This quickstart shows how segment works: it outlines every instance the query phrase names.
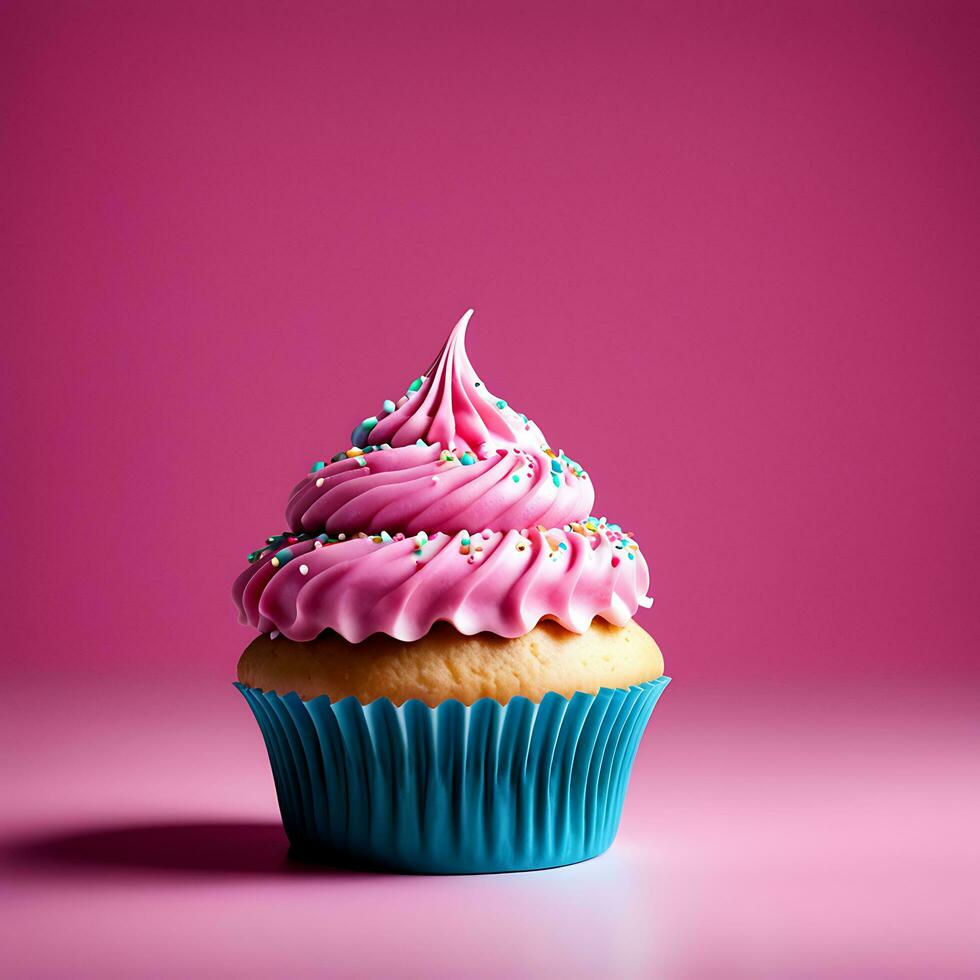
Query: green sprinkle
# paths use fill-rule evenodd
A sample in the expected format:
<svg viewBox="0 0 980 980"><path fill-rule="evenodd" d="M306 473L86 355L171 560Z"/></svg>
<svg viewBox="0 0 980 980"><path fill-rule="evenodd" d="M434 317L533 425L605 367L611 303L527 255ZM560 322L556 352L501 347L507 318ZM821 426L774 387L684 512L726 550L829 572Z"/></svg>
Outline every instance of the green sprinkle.
<svg viewBox="0 0 980 980"><path fill-rule="evenodd" d="M560 477L556 474L552 474L552 478L553 484L557 487L561 487L561 482Z"/></svg>
<svg viewBox="0 0 980 980"><path fill-rule="evenodd" d="M376 426L378 422L377 418L372 416L368 418L364 419L361 425L366 431L370 431L372 429Z"/></svg>
<svg viewBox="0 0 980 980"><path fill-rule="evenodd" d="M361 456L355 457L356 461L359 466L363 467L367 466L367 461L362 454Z"/></svg>
<svg viewBox="0 0 980 980"><path fill-rule="evenodd" d="M295 556L290 548L284 548L276 553L271 562L274 567L279 567L292 559Z"/></svg>
<svg viewBox="0 0 980 980"><path fill-rule="evenodd" d="M518 474L513 474L512 479L515 483L519 482L520 478Z"/></svg>
<svg viewBox="0 0 980 980"><path fill-rule="evenodd" d="M475 456L468 452L464 452L460 458L460 462L465 466L471 465L475 464L476 460Z"/></svg>
<svg viewBox="0 0 980 980"><path fill-rule="evenodd" d="M424 382L425 378L421 376L411 383L408 389L409 392L414 392L419 390Z"/></svg>

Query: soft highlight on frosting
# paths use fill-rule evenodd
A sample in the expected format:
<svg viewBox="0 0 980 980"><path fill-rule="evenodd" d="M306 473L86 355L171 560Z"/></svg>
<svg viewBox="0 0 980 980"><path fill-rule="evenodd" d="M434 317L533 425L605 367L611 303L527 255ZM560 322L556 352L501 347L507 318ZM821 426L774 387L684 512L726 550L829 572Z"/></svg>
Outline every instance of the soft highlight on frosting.
<svg viewBox="0 0 980 980"><path fill-rule="evenodd" d="M464 340L472 309L458 322L438 358L398 402L386 401L379 415L368 418L354 430L351 448L317 464L293 489L285 512L289 529L250 556L250 566L237 579L233 590L242 623L306 642L329 628L355 643L378 631L406 641L418 639L441 620L468 635L485 631L512 638L528 632L542 619L553 619L569 630L582 633L597 616L623 626L646 600L649 572L636 543L616 525L589 517L595 493L587 473L561 451L551 450L537 425L487 391L468 360Z"/></svg>

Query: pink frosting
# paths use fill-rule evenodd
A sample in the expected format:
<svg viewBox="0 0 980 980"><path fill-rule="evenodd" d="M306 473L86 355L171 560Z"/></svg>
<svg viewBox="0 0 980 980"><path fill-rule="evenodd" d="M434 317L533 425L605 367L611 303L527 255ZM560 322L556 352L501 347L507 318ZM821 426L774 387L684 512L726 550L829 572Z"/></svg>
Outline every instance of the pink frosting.
<svg viewBox="0 0 980 980"><path fill-rule="evenodd" d="M355 643L378 631L409 642L422 636L438 621L449 622L465 635L485 631L512 638L529 632L541 618L553 618L570 630L583 632L596 616L622 626L648 601L649 571L634 541L616 526L587 517L595 499L589 475L562 453L552 451L538 427L486 390L469 362L463 341L471 310L457 324L437 360L397 404L354 429L352 453L328 464L318 464L292 491L285 515L291 531L268 545L234 583L241 622L303 642L330 628Z"/></svg>

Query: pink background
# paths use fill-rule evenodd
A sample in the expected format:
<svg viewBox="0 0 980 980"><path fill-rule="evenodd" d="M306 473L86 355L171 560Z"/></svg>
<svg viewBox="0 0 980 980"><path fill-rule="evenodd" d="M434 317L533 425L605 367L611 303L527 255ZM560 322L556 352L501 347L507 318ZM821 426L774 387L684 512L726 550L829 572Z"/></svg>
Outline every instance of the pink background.
<svg viewBox="0 0 980 980"><path fill-rule="evenodd" d="M534 975L557 969L630 975L970 972L980 860L966 832L978 810L977 450L980 13L973 3L525 5L6 2L0 6L0 219L2 230L3 594L7 601L5 766L14 801L5 815L10 970L60 975L81 947L93 975L271 971L281 955L290 974L460 968ZM248 551L281 527L287 492L312 461L345 446L352 425L403 391L471 305L470 354L486 381L592 473L598 510L635 532L651 564L656 607L639 618L659 638L674 679L643 745L618 847L597 863L546 875L449 881L308 876L284 867L270 780L256 729L229 684L248 633L236 624L229 588Z"/></svg>

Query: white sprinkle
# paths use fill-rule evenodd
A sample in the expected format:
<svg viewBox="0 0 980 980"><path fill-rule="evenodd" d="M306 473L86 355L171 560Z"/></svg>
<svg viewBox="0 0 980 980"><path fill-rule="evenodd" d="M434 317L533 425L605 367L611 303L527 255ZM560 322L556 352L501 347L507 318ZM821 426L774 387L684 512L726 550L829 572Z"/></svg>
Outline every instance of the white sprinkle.
<svg viewBox="0 0 980 980"><path fill-rule="evenodd" d="M322 477L318 478L315 482L316 487L322 487L325 481L326 480Z"/></svg>
<svg viewBox="0 0 980 980"><path fill-rule="evenodd" d="M346 535L344 533L340 533L339 535L338 533L338 541L342 541L346 539Z"/></svg>
<svg viewBox="0 0 980 980"><path fill-rule="evenodd" d="M308 574L309 570L308 566L305 564L301 564L299 567L300 574L304 576Z"/></svg>
<svg viewBox="0 0 980 980"><path fill-rule="evenodd" d="M316 540L314 543L314 549L322 549L323 547L323 542Z"/></svg>
<svg viewBox="0 0 980 980"><path fill-rule="evenodd" d="M280 635L280 631L276 630L275 630L270 633L270 639L273 640L277 639Z"/></svg>

